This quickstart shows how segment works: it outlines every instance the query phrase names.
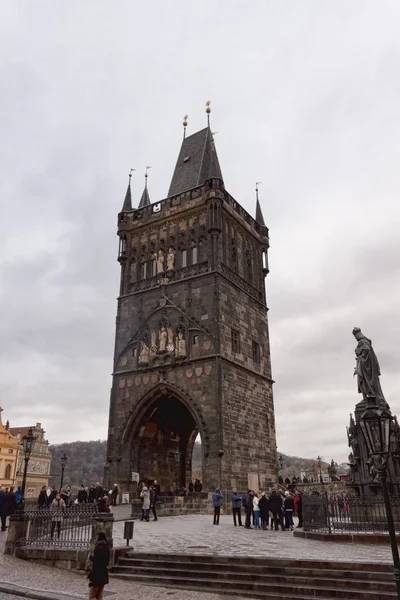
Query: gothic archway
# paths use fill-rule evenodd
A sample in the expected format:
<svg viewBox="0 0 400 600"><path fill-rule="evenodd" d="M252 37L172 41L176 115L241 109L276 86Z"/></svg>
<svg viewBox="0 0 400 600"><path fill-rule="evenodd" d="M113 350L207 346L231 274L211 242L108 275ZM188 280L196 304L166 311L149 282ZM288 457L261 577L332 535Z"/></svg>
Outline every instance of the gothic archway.
<svg viewBox="0 0 400 600"><path fill-rule="evenodd" d="M183 485L188 486L192 476L192 456L195 439L200 434L203 444L203 453L207 447L207 438L204 421L192 401L173 386L160 385L144 398L139 403L136 409L132 414L123 435L122 443L130 446L131 452L132 470L139 473L140 478L148 480L157 479L161 487L162 492L175 492L177 486Z"/></svg>

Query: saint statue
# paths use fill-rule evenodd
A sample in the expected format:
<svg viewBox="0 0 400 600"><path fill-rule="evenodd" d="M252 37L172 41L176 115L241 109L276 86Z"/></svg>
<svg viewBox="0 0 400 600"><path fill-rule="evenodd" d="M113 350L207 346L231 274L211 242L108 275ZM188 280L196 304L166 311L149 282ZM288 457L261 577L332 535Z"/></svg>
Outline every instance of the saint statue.
<svg viewBox="0 0 400 600"><path fill-rule="evenodd" d="M175 255L174 251L172 247L170 247L168 252L167 259L167 270L172 270L174 269L174 265Z"/></svg>
<svg viewBox="0 0 400 600"><path fill-rule="evenodd" d="M178 358L182 358L186 357L186 342L184 338L182 330L181 332L180 330L177 336L176 347L176 355Z"/></svg>
<svg viewBox="0 0 400 600"><path fill-rule="evenodd" d="M139 363L144 364L148 364L149 360L149 348L146 343L143 340L141 343L141 348L139 356Z"/></svg>
<svg viewBox="0 0 400 600"><path fill-rule="evenodd" d="M174 344L174 337L173 332L171 327L169 327L167 331L168 339L167 349L170 353L174 352L175 347Z"/></svg>
<svg viewBox="0 0 400 600"><path fill-rule="evenodd" d="M164 352L166 351L167 339L167 331L164 325L162 325L161 328L159 335L159 352Z"/></svg>
<svg viewBox="0 0 400 600"><path fill-rule="evenodd" d="M358 392L362 394L365 400L369 396L373 396L378 400L385 400L381 387L379 378L381 374L378 360L372 346L372 341L363 335L360 328L355 327L352 332L358 343L355 350L356 358L356 366L353 374L357 376L358 388Z"/></svg>
<svg viewBox="0 0 400 600"><path fill-rule="evenodd" d="M155 355L156 357L157 349L157 331L152 331L151 334L151 339L150 356L154 357Z"/></svg>
<svg viewBox="0 0 400 600"><path fill-rule="evenodd" d="M164 253L162 249L161 248L158 252L157 263L157 273L163 273L164 271Z"/></svg>

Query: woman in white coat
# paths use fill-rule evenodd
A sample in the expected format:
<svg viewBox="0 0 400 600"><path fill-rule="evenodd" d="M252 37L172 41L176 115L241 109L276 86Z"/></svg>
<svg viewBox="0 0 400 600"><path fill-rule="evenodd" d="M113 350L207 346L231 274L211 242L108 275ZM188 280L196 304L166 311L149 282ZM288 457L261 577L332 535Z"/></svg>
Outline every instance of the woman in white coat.
<svg viewBox="0 0 400 600"><path fill-rule="evenodd" d="M150 492L147 486L143 484L142 492L141 490L140 497L141 497L143 502L142 507L142 516L141 520L149 521L150 503Z"/></svg>

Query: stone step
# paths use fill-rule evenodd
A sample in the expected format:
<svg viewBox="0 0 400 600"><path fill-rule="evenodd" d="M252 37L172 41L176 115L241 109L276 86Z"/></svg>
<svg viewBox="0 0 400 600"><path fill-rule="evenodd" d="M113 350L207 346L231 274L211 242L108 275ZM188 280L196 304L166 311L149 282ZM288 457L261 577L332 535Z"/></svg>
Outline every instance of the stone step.
<svg viewBox="0 0 400 600"><path fill-rule="evenodd" d="M307 568L337 570L352 571L350 572L371 571L393 574L393 566L389 563L375 562L368 562L324 561L300 559L278 559L266 557L256 557L228 555L226 556L216 556L208 554L181 554L138 552L133 551L128 553L127 557L139 560L162 562L187 563L210 563L224 565L247 565L254 566L259 565L265 568L269 566L292 568Z"/></svg>
<svg viewBox="0 0 400 600"><path fill-rule="evenodd" d="M184 573L178 566L171 568L157 568L156 570L150 566L142 566L133 568L122 564L114 568L114 573L152 575L159 577L189 577L199 580L206 580L209 582L216 580L227 580L229 584L238 582L251 583L262 583L269 586L277 584L289 584L294 587L333 587L336 589L351 589L355 588L368 591L373 590L392 592L394 588L393 576L390 581L379 581L370 579L366 580L360 580L349 578L333 578L322 575L321 573L315 576L305 575L298 575L288 572L280 575L272 574L267 569L262 573L249 572L245 573L238 573L224 570L212 571L208 571L193 569Z"/></svg>
<svg viewBox="0 0 400 600"><path fill-rule="evenodd" d="M175 576L159 576L155 573L145 575L134 571L130 574L118 573L113 573L114 577L126 580L131 580L137 583L156 586L195 590L199 590L214 593L248 596L260 598L282 598L296 600L303 600L310 598L321 600L331 600L339 598L343 600L396 600L397 596L393 586L393 592L359 589L338 589L334 581L334 587L309 585L295 588L291 583L269 585L264 583L258 583L253 581L243 582L234 581L231 586L227 586L227 582L223 579L208 580L203 583L195 578L187 575Z"/></svg>
<svg viewBox="0 0 400 600"><path fill-rule="evenodd" d="M374 572L374 565L369 565L371 571L366 571L343 570L337 567L341 563L332 563L334 568L327 569L310 568L299 566L297 562L295 567L291 566L277 566L273 563L251 564L247 565L226 563L222 563L210 560L206 562L182 563L174 559L166 560L157 560L137 558L121 558L118 564L120 566L129 567L136 570L142 568L156 570L165 569L182 571L182 569L208 574L218 572L228 573L231 575L237 574L264 575L281 575L287 577L295 576L314 577L327 577L333 579L369 580L373 580L377 582L386 582L393 583L393 572Z"/></svg>

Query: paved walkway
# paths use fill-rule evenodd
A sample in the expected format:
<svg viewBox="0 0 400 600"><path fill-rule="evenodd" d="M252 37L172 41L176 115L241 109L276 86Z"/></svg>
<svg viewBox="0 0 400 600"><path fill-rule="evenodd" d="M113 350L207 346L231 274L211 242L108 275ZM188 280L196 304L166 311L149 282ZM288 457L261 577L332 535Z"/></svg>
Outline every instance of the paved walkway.
<svg viewBox="0 0 400 600"><path fill-rule="evenodd" d="M221 516L220 525L215 527L212 523L213 517L209 515L194 515L190 516L162 517L156 522L147 522L135 521L133 544L135 551L161 553L229 555L238 556L255 556L259 557L341 561L374 562L392 562L390 545L385 546L331 543L294 538L292 532L254 530L248 530L243 527L234 527L231 516ZM123 522L114 523L114 544L123 545Z"/></svg>

